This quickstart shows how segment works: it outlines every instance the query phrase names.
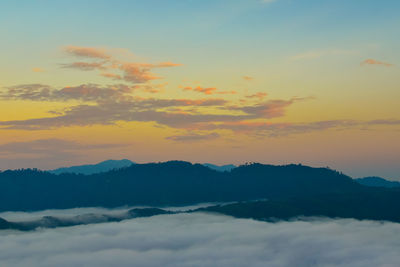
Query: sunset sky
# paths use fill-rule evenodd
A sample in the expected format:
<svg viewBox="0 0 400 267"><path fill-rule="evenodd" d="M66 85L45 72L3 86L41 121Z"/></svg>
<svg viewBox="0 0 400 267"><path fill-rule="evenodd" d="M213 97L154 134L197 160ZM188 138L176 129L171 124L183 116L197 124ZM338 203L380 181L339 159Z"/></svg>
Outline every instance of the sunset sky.
<svg viewBox="0 0 400 267"><path fill-rule="evenodd" d="M127 158L138 163L174 160L221 164L256 162L275 164L299 163L334 168L354 177L376 175L400 181L400 0L271 0L93 1L22 0L0 2L0 169L33 167L47 169L78 164L95 163L102 160Z"/></svg>

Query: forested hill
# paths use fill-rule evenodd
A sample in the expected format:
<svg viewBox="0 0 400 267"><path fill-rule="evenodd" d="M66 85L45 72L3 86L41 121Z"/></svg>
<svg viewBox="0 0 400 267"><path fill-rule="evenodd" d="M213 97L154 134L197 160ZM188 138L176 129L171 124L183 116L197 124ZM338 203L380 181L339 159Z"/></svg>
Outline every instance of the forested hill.
<svg viewBox="0 0 400 267"><path fill-rule="evenodd" d="M54 174L68 173L83 174L84 174L88 175L97 173L106 172L115 169L119 169L125 167L127 167L135 163L129 160L125 159L121 160L108 160L95 164L81 165L68 167L64 167L52 170L47 171Z"/></svg>
<svg viewBox="0 0 400 267"><path fill-rule="evenodd" d="M128 167L103 173L90 175L64 174L57 175L37 170L26 170L4 171L0 173L0 211L23 210L38 210L56 208L66 208L95 206L112 207L127 205L183 205L204 202L242 201L260 199L279 199L333 193L351 193L378 189L365 187L355 182L349 177L333 170L325 168L315 168L299 165L293 165L279 166L256 164L243 165L234 169L230 172L219 172L206 167L200 164L192 164L188 162L171 161L162 163L135 164Z"/></svg>

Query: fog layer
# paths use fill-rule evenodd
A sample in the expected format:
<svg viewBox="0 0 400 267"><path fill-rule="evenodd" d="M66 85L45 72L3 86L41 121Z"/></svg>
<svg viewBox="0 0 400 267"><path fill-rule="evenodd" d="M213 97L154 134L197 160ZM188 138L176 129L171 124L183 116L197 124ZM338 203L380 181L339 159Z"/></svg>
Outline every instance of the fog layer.
<svg viewBox="0 0 400 267"><path fill-rule="evenodd" d="M161 215L148 218L133 219L120 222L52 229L46 229L30 232L0 231L0 266L147 266L324 266L397 266L400 261L400 238L400 224L367 221L319 219L300 221L270 223L245 219L236 219L226 216L201 213L187 214Z"/></svg>

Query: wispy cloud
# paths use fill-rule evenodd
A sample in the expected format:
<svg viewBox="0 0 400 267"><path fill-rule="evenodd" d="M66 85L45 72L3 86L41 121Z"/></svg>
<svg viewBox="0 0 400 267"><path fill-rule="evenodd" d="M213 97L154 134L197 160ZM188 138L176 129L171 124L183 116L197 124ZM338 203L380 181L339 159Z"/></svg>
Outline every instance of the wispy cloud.
<svg viewBox="0 0 400 267"><path fill-rule="evenodd" d="M94 89L97 93L91 93L86 96L86 93L94 88L88 88L76 87L66 91L63 89L62 97L68 96L75 99L79 96L87 100L99 98L105 101L100 101L95 105L83 104L64 109L58 116L33 119L6 121L0 121L0 128L7 129L15 129L36 130L47 129L70 126L82 126L98 124L107 125L114 124L119 121L153 122L175 128L189 128L194 127L197 123L212 122L237 121L262 118L265 119L283 116L288 107L298 101L304 100L297 97L289 100L270 100L265 102L242 106L232 105L227 101L222 99L174 99L130 98L124 99L120 91L114 91L107 89ZM200 113L195 111L184 113L165 110L164 108L171 107L200 107L203 106L213 106L215 111L213 112ZM53 97L53 94L46 91L46 95L42 97L42 93L33 98L41 98L46 101L48 96ZM57 91L57 96L62 93Z"/></svg>
<svg viewBox="0 0 400 267"><path fill-rule="evenodd" d="M65 47L64 48L65 52L66 52L73 55L78 57L82 57L100 59L110 59L111 57L104 48L87 47L83 47L70 45Z"/></svg>
<svg viewBox="0 0 400 267"><path fill-rule="evenodd" d="M76 61L60 64L64 68L68 68L86 71L90 71L97 70L101 71L101 76L115 80L119 80L135 84L145 83L149 81L162 78L150 72L152 69L159 68L165 68L181 66L181 64L170 62L163 62L155 64L150 63L130 62L122 61L113 56L111 52L104 48L72 46L68 46L63 49L68 54L77 57L86 59L91 61Z"/></svg>
<svg viewBox="0 0 400 267"><path fill-rule="evenodd" d="M400 120L372 120L368 121L352 120L328 120L322 121L300 123L278 123L255 121L240 121L232 122L210 123L198 124L200 130L230 130L236 133L242 133L249 134L260 137L266 136L271 137L278 137L296 134L301 134L332 129L342 130L347 129L362 129L366 130L369 127L385 125L388 126L400 126Z"/></svg>
<svg viewBox="0 0 400 267"><path fill-rule="evenodd" d="M185 91L193 91L201 93L208 95L217 94L237 94L237 92L233 90L229 91L219 91L217 88L213 87L203 87L199 86L195 87L187 86L185 87L180 87Z"/></svg>
<svg viewBox="0 0 400 267"><path fill-rule="evenodd" d="M215 87L189 86L180 86L181 90L202 93L206 98L195 99L187 98L155 98L138 96L137 91L153 93L161 92L167 83L156 84L147 82L159 78L149 71L156 68L165 68L174 67L180 65L171 62L149 63L124 62L116 59L111 51L96 48L71 46L64 49L69 55L91 61L76 61L63 66L86 70L96 70L104 77L121 82L113 85L84 84L58 88L42 84L27 84L5 87L0 92L0 100L14 100L60 102L66 102L65 108L54 110L48 110L50 116L17 120L8 120L0 121L0 129L43 130L74 126L107 125L114 125L120 122L152 122L156 126L165 126L180 130L186 130L186 134L170 136L166 139L183 142L206 140L221 137L214 130L226 130L239 134L248 134L258 136L281 136L304 133L329 129L368 128L380 125L400 125L399 120L388 120L382 119L366 121L350 120L337 120L296 123L271 122L271 119L283 117L291 106L301 101L312 99L311 97L295 97L288 99L267 99L267 92L259 92L244 96L238 95L233 99L223 99L222 94L236 94L236 91L222 91ZM304 58L344 52L340 50L330 50L314 54L301 55L297 58ZM389 63L368 60L365 64L373 64L384 65ZM221 98L210 98L214 95L221 95ZM245 75L247 81L252 78Z"/></svg>
<svg viewBox="0 0 400 267"><path fill-rule="evenodd" d="M257 92L257 93L250 95L246 96L246 98L252 99L256 98L255 99L263 100L268 94L264 92Z"/></svg>
<svg viewBox="0 0 400 267"><path fill-rule="evenodd" d="M284 116L287 108L296 102L309 100L311 98L291 98L293 99L285 100L278 99L274 100L270 100L250 105L238 106L229 106L225 108L233 110L239 110L245 113L253 115L257 118L271 118Z"/></svg>
<svg viewBox="0 0 400 267"><path fill-rule="evenodd" d="M105 62L72 62L74 63L62 64L61 64L63 68L69 68L78 69L86 71L97 70L95 69L103 70L107 69L104 65L107 63Z"/></svg>
<svg viewBox="0 0 400 267"><path fill-rule="evenodd" d="M64 101L71 100L94 101L117 101L132 98L129 94L137 88L135 87L120 84L109 86L102 86L94 84L84 84L77 86L69 86L59 89L54 88L48 85L38 84L25 84L5 88L6 90L0 93L0 99L13 100L49 101Z"/></svg>
<svg viewBox="0 0 400 267"><path fill-rule="evenodd" d="M221 136L217 133L199 134L201 133L191 133L187 134L177 135L166 137L166 139L167 139L179 142L190 142L208 140L215 139L220 137Z"/></svg>
<svg viewBox="0 0 400 267"><path fill-rule="evenodd" d="M250 76L242 76L243 79L247 81L252 81L254 78Z"/></svg>
<svg viewBox="0 0 400 267"><path fill-rule="evenodd" d="M349 120L332 120L302 123L272 123L268 119L283 117L289 107L300 101L306 101L311 98L273 99L264 101L266 94L262 92L252 95L246 96L246 99L256 99L256 103L243 101L240 105L221 98L189 99L166 99L137 97L130 94L139 88L135 86L117 85L106 87L93 84L84 84L79 86L56 89L49 86L37 84L10 87L0 97L4 99L14 99L38 101L56 101L79 100L85 103L60 110L49 111L53 116L32 119L20 120L0 121L0 129L41 130L72 126L111 125L121 122L151 122L173 128L191 130L189 134L170 136L168 140L181 141L198 141L219 137L214 133L203 133L200 131L228 130L240 134L275 137L319 131L330 129L368 128L381 125L394 126L400 125L400 121L380 119L367 121ZM212 112L200 112L201 107L212 107ZM84 102L93 102L88 105Z"/></svg>
<svg viewBox="0 0 400 267"><path fill-rule="evenodd" d="M359 64L363 66L366 65L378 65L387 67L391 67L395 65L390 63L380 61L373 59L367 59L363 61Z"/></svg>
<svg viewBox="0 0 400 267"><path fill-rule="evenodd" d="M195 87L185 86L187 87L183 87L183 90L186 91L194 91L206 94L206 95L210 95L215 93L217 90L217 88L211 87L207 88L199 86Z"/></svg>

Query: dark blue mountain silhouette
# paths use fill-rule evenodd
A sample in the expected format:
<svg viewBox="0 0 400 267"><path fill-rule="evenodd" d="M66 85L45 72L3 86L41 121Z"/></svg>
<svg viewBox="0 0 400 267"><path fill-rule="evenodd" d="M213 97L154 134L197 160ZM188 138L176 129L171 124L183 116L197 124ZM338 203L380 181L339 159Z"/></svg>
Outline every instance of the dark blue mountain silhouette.
<svg viewBox="0 0 400 267"><path fill-rule="evenodd" d="M203 165L211 169L222 172L226 171L230 171L235 168L238 167L232 164L224 165L218 166L220 165L216 165L209 163L204 163Z"/></svg>
<svg viewBox="0 0 400 267"><path fill-rule="evenodd" d="M382 187L391 188L400 187L400 182L395 181L391 181L384 179L380 177L366 177L364 178L359 178L355 179L355 181L361 184L366 186L377 187Z"/></svg>
<svg viewBox="0 0 400 267"><path fill-rule="evenodd" d="M258 199L270 199L326 193L356 192L366 188L349 177L333 170L325 168L315 168L299 165L278 166L257 164L244 165L236 168L229 172L219 172L199 164L192 164L188 162L171 161L162 163L134 164L129 167L91 175L65 174L55 175L48 172L29 169L25 170L5 171L0 173L0 211L15 210L36 210L56 208L88 207L93 206L114 207L126 205L182 205L206 202L244 201Z"/></svg>
<svg viewBox="0 0 400 267"><path fill-rule="evenodd" d="M108 160L95 164L83 165L67 167L57 168L59 169L49 170L48 172L55 174L67 173L82 174L88 175L97 173L106 172L114 169L118 169L132 165L135 163L127 159L123 159L121 160Z"/></svg>
<svg viewBox="0 0 400 267"><path fill-rule="evenodd" d="M91 175L73 174L66 173L58 175L34 169L7 171L0 172L0 211L24 211L95 206L112 207L127 205L167 206L185 205L203 202L239 202L235 204L205 208L196 211L210 211L240 217L265 220L273 218L278 219L288 219L299 216L319 216L396 221L400 223L400 188L391 188L363 186L344 174L327 168L315 168L299 165L272 166L255 163L240 166L228 172L216 171L202 165L179 161L172 161L161 163L134 164L129 167ZM55 218L46 218L32 225L66 226L71 225L76 221L84 222L86 218L74 218L73 222L59 221ZM19 226L0 218L0 228L12 229ZM114 220L113 217L90 218L95 221ZM157 210L155 214L164 212ZM253 202L258 199L265 200Z"/></svg>
<svg viewBox="0 0 400 267"><path fill-rule="evenodd" d="M400 222L400 210L398 204L400 201L400 190L392 190L384 188L372 188L372 190L350 193L333 193L277 199L265 201L249 202L244 202L225 205L214 206L200 209L200 211L207 212L216 212L240 218L251 218L259 220L287 220L307 216L313 216L335 218L352 218L361 220L365 219L372 220Z"/></svg>

